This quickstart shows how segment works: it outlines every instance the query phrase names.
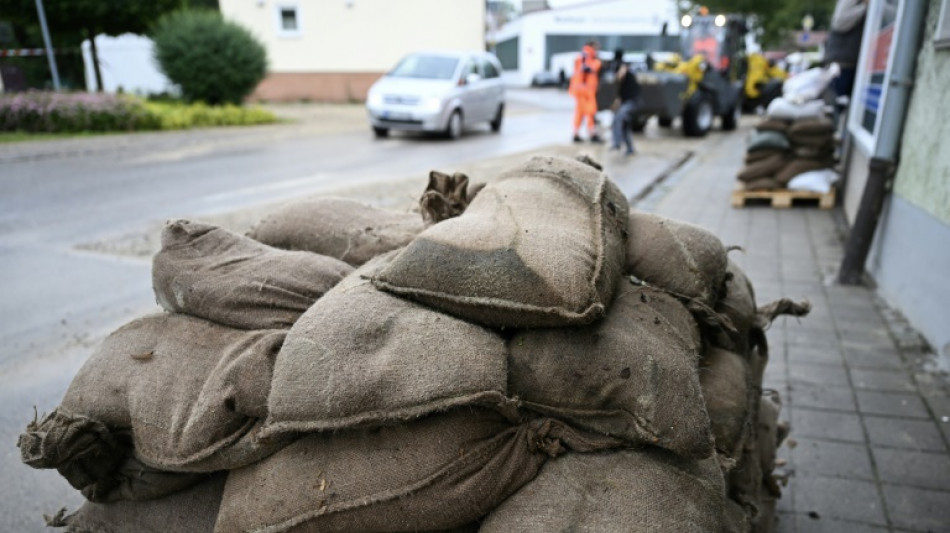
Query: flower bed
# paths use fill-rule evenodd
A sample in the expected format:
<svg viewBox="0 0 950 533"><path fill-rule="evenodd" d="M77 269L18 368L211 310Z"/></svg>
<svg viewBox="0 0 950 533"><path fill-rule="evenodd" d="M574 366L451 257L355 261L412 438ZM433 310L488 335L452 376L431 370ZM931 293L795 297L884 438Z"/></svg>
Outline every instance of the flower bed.
<svg viewBox="0 0 950 533"><path fill-rule="evenodd" d="M0 131L17 131L33 133L93 132L151 130L234 125L246 125L276 122L277 118L267 111L259 108L245 108L237 106L209 106L199 103L194 104L147 102L133 96L98 93L72 93L29 92L10 95L0 95Z"/></svg>

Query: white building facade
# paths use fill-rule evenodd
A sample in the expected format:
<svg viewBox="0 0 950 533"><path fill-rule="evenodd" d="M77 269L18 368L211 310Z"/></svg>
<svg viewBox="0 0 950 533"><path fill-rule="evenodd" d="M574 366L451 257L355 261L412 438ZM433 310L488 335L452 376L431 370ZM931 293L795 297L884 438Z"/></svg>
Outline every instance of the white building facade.
<svg viewBox="0 0 950 533"><path fill-rule="evenodd" d="M423 49L462 50L484 50L485 0L219 0L220 9L225 17L246 27L263 43L268 53L269 74L252 95L251 99L280 101L301 100L342 102L363 100L370 85L408 53Z"/></svg>
<svg viewBox="0 0 950 533"><path fill-rule="evenodd" d="M529 13L502 28L489 37L489 44L493 46L507 73L506 77L514 83L528 85L537 72L551 72L551 57L562 52L577 52L587 40L597 40L602 50L610 51L621 48L628 52L649 52L678 49L679 18L675 0L662 0L653 2L622 0L606 0L590 2L574 6Z"/></svg>

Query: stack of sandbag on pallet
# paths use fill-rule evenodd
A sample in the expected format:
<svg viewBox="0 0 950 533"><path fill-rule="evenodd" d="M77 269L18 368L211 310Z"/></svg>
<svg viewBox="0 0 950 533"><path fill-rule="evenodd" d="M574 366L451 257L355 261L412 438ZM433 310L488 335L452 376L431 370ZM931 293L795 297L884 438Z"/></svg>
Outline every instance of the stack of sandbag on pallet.
<svg viewBox="0 0 950 533"><path fill-rule="evenodd" d="M822 96L831 80L839 74L837 64L826 68L814 68L790 78L783 83L783 96L775 99L768 105L766 118L757 125L754 133L750 136L744 166L737 177L746 190L773 190L786 189L828 193L837 179L837 174L833 169L835 157L834 123L826 117L826 104Z"/></svg>
<svg viewBox="0 0 950 533"><path fill-rule="evenodd" d="M19 443L25 461L32 466L57 469L91 501L76 513L51 520L69 531L133 531L232 532L591 531L769 531L777 486L771 478L775 451L782 439L777 396L760 389L768 352L764 330L778 314L807 314L807 306L784 300L757 309L752 286L716 237L698 227L631 210L621 192L591 160L540 156L510 170L474 195L463 175L434 174L421 202L426 229L402 216L330 199L297 203L271 215L250 233L263 241L308 251L287 252L217 228L181 222L168 226L155 262L155 290L167 313L139 319L113 333L78 374L57 411L31 424Z"/></svg>
<svg viewBox="0 0 950 533"><path fill-rule="evenodd" d="M749 138L745 163L737 177L747 190L774 190L778 189L807 190L826 193L837 179L837 174L833 169L835 162L834 126L830 119L822 115L790 119L780 115L771 115L759 123ZM816 190L814 183L820 184Z"/></svg>

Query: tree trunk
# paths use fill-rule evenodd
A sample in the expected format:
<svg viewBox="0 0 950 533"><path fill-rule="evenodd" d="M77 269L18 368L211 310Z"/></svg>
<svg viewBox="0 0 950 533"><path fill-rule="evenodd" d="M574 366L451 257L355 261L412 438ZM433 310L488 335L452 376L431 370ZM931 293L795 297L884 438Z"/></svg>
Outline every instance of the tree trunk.
<svg viewBox="0 0 950 533"><path fill-rule="evenodd" d="M103 92L103 85L95 39L95 31L88 29L85 31L90 42L90 49L96 84L96 92Z"/></svg>

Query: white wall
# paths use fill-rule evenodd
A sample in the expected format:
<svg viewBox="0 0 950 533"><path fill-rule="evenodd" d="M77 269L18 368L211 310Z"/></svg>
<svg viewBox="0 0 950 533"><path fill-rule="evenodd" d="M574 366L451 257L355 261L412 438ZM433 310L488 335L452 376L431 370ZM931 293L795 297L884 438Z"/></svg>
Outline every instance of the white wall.
<svg viewBox="0 0 950 533"><path fill-rule="evenodd" d="M218 0L223 15L245 26L266 45L271 72L292 73L323 72L383 72L389 70L404 55L417 49L484 49L485 9L483 0ZM292 34L282 33L279 28L279 11L280 7L294 7L298 10L299 32Z"/></svg>
<svg viewBox="0 0 950 533"><path fill-rule="evenodd" d="M172 90L173 85L160 70L153 56L153 42L146 37L130 34L124 34L117 37L100 35L95 38L104 91L115 93L120 86L125 92L144 95ZM84 62L87 91L96 91L96 82L89 40L84 40L81 46Z"/></svg>

